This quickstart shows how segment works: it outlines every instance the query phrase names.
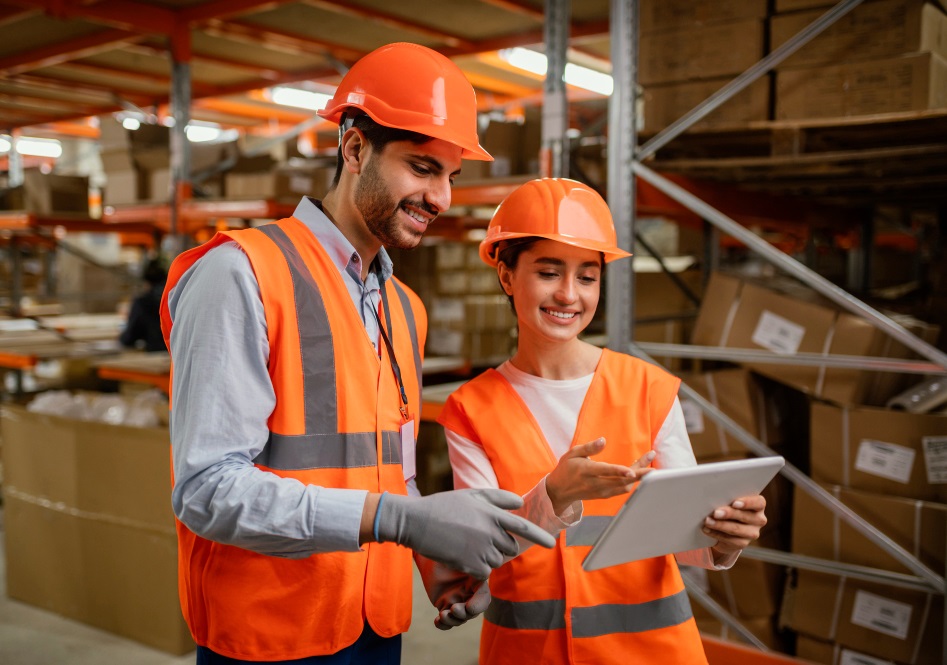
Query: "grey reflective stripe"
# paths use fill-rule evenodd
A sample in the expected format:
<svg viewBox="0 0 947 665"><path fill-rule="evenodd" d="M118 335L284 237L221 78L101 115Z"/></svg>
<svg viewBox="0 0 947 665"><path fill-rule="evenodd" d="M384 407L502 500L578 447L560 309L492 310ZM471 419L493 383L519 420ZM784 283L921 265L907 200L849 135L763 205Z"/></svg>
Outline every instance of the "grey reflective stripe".
<svg viewBox="0 0 947 665"><path fill-rule="evenodd" d="M612 518L608 516L590 515L592 516L584 516L578 524L566 530L566 540L567 546L584 546L593 545L606 528Z"/></svg>
<svg viewBox="0 0 947 665"><path fill-rule="evenodd" d="M565 601L560 599L554 600L515 602L501 599L494 596L484 615L485 619L495 625L505 628L527 630L553 630L565 628Z"/></svg>
<svg viewBox="0 0 947 665"><path fill-rule="evenodd" d="M262 452L253 460L255 464L278 470L290 470L376 467L376 441L374 432L359 432L360 433L287 435L272 434ZM382 431L382 464L402 465L400 433L392 431Z"/></svg>
<svg viewBox="0 0 947 665"><path fill-rule="evenodd" d="M402 305L409 330L413 350L416 374L419 388L418 399L415 409L416 413L420 413L421 405L422 365L420 357L419 341L416 327L416 323L409 297L402 287L396 282L392 281Z"/></svg>
<svg viewBox="0 0 947 665"><path fill-rule="evenodd" d="M671 596L640 604L606 604L589 607L578 607L571 610L573 638L586 638L618 633L635 633L678 625L691 618L693 614L685 591L683 590ZM494 597L484 615L486 620L499 627L524 630L555 630L565 628L565 600L556 600L513 602Z"/></svg>
<svg viewBox="0 0 947 665"><path fill-rule="evenodd" d="M692 618L692 612L685 589L671 596L640 604L606 604L590 607L577 607L572 609L572 634L574 638L588 638L617 633L636 633L679 625Z"/></svg>
<svg viewBox="0 0 947 665"><path fill-rule="evenodd" d="M325 304L320 291L310 271L287 235L277 224L267 224L257 228L277 245L286 260L292 277L303 375L303 401L305 431L309 434L334 434L338 427L338 401L332 335Z"/></svg>

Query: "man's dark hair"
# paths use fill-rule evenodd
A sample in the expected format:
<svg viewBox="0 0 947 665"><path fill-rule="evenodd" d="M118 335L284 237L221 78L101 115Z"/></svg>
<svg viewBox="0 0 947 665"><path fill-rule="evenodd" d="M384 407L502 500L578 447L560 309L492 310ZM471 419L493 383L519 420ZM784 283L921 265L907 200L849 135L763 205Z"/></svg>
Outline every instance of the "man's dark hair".
<svg viewBox="0 0 947 665"><path fill-rule="evenodd" d="M431 137L418 133L406 130L388 127L377 123L365 114L360 114L354 117L353 126L360 129L373 149L378 152L382 152L387 144L396 141L410 141L416 144L422 144L430 141ZM343 164L341 142L337 154L337 167L332 184L333 188L337 186L341 175Z"/></svg>

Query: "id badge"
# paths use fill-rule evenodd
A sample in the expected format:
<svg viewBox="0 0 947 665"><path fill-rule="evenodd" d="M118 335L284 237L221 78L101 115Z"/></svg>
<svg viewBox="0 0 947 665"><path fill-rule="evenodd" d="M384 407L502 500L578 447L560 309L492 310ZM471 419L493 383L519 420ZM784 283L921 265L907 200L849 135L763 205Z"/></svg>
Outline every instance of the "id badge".
<svg viewBox="0 0 947 665"><path fill-rule="evenodd" d="M412 418L401 425L400 430L402 461L404 480L407 481L416 476L416 452L415 421Z"/></svg>

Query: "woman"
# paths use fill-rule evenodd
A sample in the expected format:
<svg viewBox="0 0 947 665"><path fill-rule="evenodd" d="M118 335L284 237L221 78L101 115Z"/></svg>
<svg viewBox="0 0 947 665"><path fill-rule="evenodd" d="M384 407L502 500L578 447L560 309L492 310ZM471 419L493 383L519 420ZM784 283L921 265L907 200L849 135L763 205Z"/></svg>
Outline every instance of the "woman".
<svg viewBox="0 0 947 665"><path fill-rule="evenodd" d="M607 203L592 189L569 179L538 179L522 185L499 206L480 248L481 259L497 269L499 280L516 313L519 331L517 352L509 361L463 385L448 401L439 420L446 430L456 487L499 487L524 495L524 507L517 511L554 534L562 532L553 551L521 546L521 554L493 572L490 579L491 603L484 616L480 663L707 663L674 555L664 556L585 573L580 566L594 541L649 465L668 468L695 465L677 394L679 380L659 368L632 357L592 346L577 337L589 325L598 304L604 263L629 256L619 247ZM712 548L676 555L677 561L710 569L730 568L741 550L757 537L765 521L763 497L749 496L713 511L703 530L717 540Z"/></svg>

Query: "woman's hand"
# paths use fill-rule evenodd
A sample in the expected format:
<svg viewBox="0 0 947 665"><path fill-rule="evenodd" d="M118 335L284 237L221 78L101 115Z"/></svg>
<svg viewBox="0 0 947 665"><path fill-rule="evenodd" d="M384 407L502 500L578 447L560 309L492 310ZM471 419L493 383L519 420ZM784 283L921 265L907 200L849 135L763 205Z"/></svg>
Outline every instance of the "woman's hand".
<svg viewBox="0 0 947 665"><path fill-rule="evenodd" d="M761 494L738 498L729 505L717 509L705 519L703 532L717 540L712 549L721 555L727 555L742 550L759 537L761 529L768 522L765 513L766 500Z"/></svg>
<svg viewBox="0 0 947 665"><path fill-rule="evenodd" d="M594 461L589 458L603 451L606 444L604 437L572 448L561 457L556 467L546 478L546 490L556 514L561 515L573 502L585 499L607 498L621 494L630 492L636 482L651 470L649 466L655 455L654 451L650 451L630 467Z"/></svg>

